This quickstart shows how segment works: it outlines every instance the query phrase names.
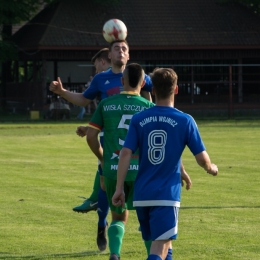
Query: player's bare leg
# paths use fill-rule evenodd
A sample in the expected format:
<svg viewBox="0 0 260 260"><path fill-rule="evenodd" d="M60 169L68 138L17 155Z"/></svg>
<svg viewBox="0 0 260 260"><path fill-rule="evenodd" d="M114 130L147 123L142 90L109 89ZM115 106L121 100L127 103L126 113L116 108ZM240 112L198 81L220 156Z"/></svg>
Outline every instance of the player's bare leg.
<svg viewBox="0 0 260 260"><path fill-rule="evenodd" d="M147 260L160 259L165 259L168 253L169 248L171 248L171 240L155 240L157 241L153 241L151 247L150 251L150 255L148 256Z"/></svg>

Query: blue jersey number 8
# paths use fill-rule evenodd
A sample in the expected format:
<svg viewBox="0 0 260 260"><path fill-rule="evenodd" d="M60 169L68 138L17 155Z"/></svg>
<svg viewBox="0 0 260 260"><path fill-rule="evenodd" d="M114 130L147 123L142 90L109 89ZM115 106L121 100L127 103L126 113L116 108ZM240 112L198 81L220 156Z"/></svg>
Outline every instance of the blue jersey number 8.
<svg viewBox="0 0 260 260"><path fill-rule="evenodd" d="M153 130L148 136L148 148L149 146L148 153L148 158L150 162L154 165L159 164L164 160L165 156L165 147L167 139L167 133L163 130Z"/></svg>

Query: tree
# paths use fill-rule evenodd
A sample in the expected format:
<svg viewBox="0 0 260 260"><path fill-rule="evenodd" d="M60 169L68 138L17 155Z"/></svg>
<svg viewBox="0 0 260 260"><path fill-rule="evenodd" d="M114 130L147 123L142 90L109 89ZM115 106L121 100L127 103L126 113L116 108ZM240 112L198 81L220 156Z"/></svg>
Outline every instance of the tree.
<svg viewBox="0 0 260 260"><path fill-rule="evenodd" d="M1 31L0 52L0 61L5 62L15 57L15 51L14 46L11 40L12 32L12 26L15 24L19 24L24 21L28 21L39 9L42 6L48 3L53 2L53 0L24 0L20 1L16 0L0 0L0 25Z"/></svg>
<svg viewBox="0 0 260 260"><path fill-rule="evenodd" d="M24 21L28 21L43 5L56 1L57 0L0 0L0 28L1 32L0 37L0 63L2 63L1 71L1 75L0 84L1 82L0 95L2 99L0 99L3 108L5 107L6 87L6 82L11 81L11 68L12 60L17 59L17 52L14 44L11 39L12 35L12 28L14 24L18 24Z"/></svg>
<svg viewBox="0 0 260 260"><path fill-rule="evenodd" d="M29 21L39 10L47 4L53 4L62 0L0 0L0 67L1 71L0 78L0 106L5 107L6 89L6 83L12 81L11 69L12 61L18 60L18 55L16 45L11 41L12 33L12 29L13 25L19 24L23 22ZM115 4L120 2L120 0L87 0L96 2L100 4L104 4L108 3L111 4Z"/></svg>
<svg viewBox="0 0 260 260"><path fill-rule="evenodd" d="M237 1L251 9L256 13L260 14L260 0L237 0Z"/></svg>

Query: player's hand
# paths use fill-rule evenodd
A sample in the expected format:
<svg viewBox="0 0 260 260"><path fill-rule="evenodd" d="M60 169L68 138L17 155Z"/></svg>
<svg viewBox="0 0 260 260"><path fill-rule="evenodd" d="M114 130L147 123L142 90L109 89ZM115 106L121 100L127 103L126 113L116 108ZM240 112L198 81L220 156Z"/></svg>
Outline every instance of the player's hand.
<svg viewBox="0 0 260 260"><path fill-rule="evenodd" d="M217 165L213 164L211 164L211 169L207 171L207 173L212 175L215 176L218 174L218 169Z"/></svg>
<svg viewBox="0 0 260 260"><path fill-rule="evenodd" d="M64 89L61 81L59 76L57 79L57 81L53 81L50 83L49 90L53 92L58 95L59 95L63 92L61 91L65 91L65 89Z"/></svg>
<svg viewBox="0 0 260 260"><path fill-rule="evenodd" d="M112 201L113 205L117 207L122 206L122 208L125 208L125 194L123 190L121 191L116 190L112 198Z"/></svg>
<svg viewBox="0 0 260 260"><path fill-rule="evenodd" d="M181 172L182 186L184 186L184 181L186 184L186 190L189 190L190 189L192 185L192 181L191 181L190 177L186 171L185 170Z"/></svg>
<svg viewBox="0 0 260 260"><path fill-rule="evenodd" d="M87 135L87 131L88 127L86 126L79 126L78 128L77 126L76 133L78 136L83 137Z"/></svg>

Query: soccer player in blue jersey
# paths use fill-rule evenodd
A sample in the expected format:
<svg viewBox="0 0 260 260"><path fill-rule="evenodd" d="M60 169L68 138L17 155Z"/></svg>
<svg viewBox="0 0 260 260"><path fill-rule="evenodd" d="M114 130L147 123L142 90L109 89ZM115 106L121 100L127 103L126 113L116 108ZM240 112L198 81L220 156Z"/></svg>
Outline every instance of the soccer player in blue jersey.
<svg viewBox="0 0 260 260"><path fill-rule="evenodd" d="M134 188L134 205L136 209L141 228L142 236L145 241L152 240L151 250L147 260L161 260L168 259L169 249L171 245L171 240L177 238L178 224L178 213L180 205L181 183L180 162L182 153L186 145L187 145L195 157L197 162L206 172L215 176L218 174L218 167L211 162L202 140L196 124L192 117L174 108L174 96L178 93L177 79L177 75L172 69L166 68L158 68L153 73L151 77L153 84L153 92L155 96L156 106L134 115L131 120L129 130L123 148L121 152L118 166L116 191L112 199L114 206L124 206L125 202L124 180L128 170L130 161L133 153L139 149L139 167Z"/></svg>
<svg viewBox="0 0 260 260"><path fill-rule="evenodd" d="M129 48L128 43L124 40L119 40L111 43L109 47L109 57L111 60L111 69L100 73L94 76L90 86L84 93L74 93L67 90L63 88L60 78L56 81L51 82L49 89L58 95L59 95L70 102L79 106L85 106L89 104L99 95L103 99L109 96L120 93L123 89L121 82L122 75L126 65L129 59ZM107 202L106 195L105 191L101 188L98 195L98 214L99 216L97 236L97 243L100 250L102 251L106 249L107 242L106 239L106 231L107 223L106 216L107 216L109 207ZM152 86L151 80L149 76L145 75L145 84L142 89L141 95L151 100L150 94ZM103 178L101 175L101 187L104 186L103 182ZM96 205L90 201L89 201L88 205ZM97 209L94 206L93 209Z"/></svg>
<svg viewBox="0 0 260 260"><path fill-rule="evenodd" d="M82 213L86 213L92 210L97 210L98 204L98 195L100 191L100 177L99 170L97 170L94 182L93 189L93 190L90 196L86 199L84 201L82 204L77 206L73 208L73 211ZM96 74L100 73L107 70L111 68L111 62L110 58L108 58L109 49L107 48L103 48L92 57L91 62L93 63L96 70ZM82 136L82 133L80 133L81 129L79 126L76 131L76 133L80 136Z"/></svg>

